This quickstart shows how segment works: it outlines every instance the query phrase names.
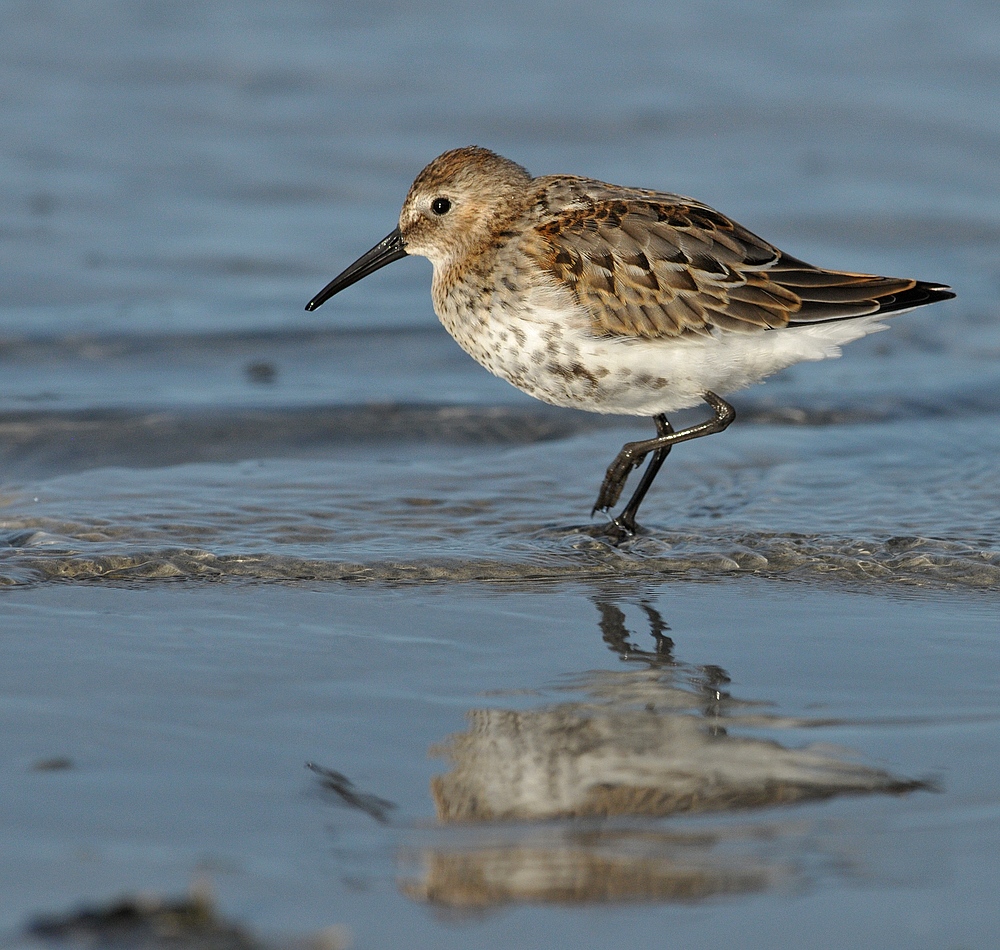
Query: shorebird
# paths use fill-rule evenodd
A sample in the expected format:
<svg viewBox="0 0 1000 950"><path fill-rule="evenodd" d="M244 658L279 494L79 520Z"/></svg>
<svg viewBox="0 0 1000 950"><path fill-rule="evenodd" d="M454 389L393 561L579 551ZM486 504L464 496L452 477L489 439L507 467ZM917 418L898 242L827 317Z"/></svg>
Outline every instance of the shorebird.
<svg viewBox="0 0 1000 950"><path fill-rule="evenodd" d="M397 228L330 282L305 308L311 311L348 286L405 255L422 255L433 263L432 298L437 317L461 347L489 371L546 403L596 412L653 417L657 436L625 444L606 472L591 514L616 506L630 473L649 455L650 460L631 499L606 528L617 539L635 534L638 509L673 445L727 429L736 412L723 397L798 362L838 356L842 345L886 327L883 318L955 296L945 284L818 268L789 255L707 205L687 197L567 175L532 177L521 165L475 145L444 152L419 173L404 200ZM714 410L709 420L675 431L666 414L705 402Z"/></svg>

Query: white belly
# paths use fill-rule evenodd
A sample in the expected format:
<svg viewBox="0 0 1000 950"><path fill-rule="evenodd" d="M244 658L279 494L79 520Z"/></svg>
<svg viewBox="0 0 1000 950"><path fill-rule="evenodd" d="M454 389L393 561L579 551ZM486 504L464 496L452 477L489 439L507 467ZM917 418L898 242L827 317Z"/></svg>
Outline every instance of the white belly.
<svg viewBox="0 0 1000 950"><path fill-rule="evenodd" d="M594 336L582 315L540 307L513 313L508 309L475 315L438 313L444 325L466 351L491 372L534 397L551 404L601 413L651 416L691 407L701 403L706 390L722 395L744 388L798 362L839 356L841 345L887 327L875 316L756 332L719 332L716 336L649 339Z"/></svg>

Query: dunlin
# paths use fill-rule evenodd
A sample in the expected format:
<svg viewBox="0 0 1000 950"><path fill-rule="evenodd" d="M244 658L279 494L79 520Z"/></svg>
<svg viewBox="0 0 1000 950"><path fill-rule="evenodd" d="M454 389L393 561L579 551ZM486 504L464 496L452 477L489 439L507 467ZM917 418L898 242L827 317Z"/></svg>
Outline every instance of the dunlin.
<svg viewBox="0 0 1000 950"><path fill-rule="evenodd" d="M797 362L838 356L839 346L886 327L882 318L955 296L946 285L818 268L786 254L711 207L680 195L623 187L566 174L533 178L523 167L482 147L466 147L443 153L418 174L404 202L397 228L327 285L305 308L313 311L333 295L392 261L415 253L433 264L432 299L438 318L460 346L488 370L546 403L596 412L653 416L657 436L625 445L606 471L593 511L610 509L617 503L631 470L652 456L633 496L607 528L617 538L635 533L637 510L673 444L725 430L736 411L719 395L739 390ZM710 420L675 431L665 414L704 402L714 410Z"/></svg>

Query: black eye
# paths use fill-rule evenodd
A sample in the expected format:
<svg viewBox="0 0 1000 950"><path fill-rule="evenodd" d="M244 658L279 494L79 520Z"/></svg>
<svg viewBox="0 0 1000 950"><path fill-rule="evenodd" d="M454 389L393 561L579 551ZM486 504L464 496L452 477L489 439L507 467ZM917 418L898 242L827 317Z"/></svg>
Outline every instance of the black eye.
<svg viewBox="0 0 1000 950"><path fill-rule="evenodd" d="M451 209L451 201L447 198L442 196L434 199L431 204L431 210L436 215L444 215Z"/></svg>

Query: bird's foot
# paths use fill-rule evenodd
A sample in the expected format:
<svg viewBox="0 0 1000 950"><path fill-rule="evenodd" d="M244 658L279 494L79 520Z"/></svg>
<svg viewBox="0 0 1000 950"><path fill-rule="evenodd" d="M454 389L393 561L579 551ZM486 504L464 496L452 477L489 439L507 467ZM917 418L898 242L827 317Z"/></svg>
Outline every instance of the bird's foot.
<svg viewBox="0 0 1000 950"><path fill-rule="evenodd" d="M643 456L639 456L626 445L607 469L598 496L591 513L592 515L599 510L606 511L610 509L618 502L630 473L640 464Z"/></svg>
<svg viewBox="0 0 1000 950"><path fill-rule="evenodd" d="M605 537L616 545L632 538L636 535L638 529L634 522L630 522L620 516L610 520L605 524L598 527L594 533Z"/></svg>
<svg viewBox="0 0 1000 950"><path fill-rule="evenodd" d="M619 515L617 518L613 518L603 524L593 524L577 529L594 538L603 538L616 545L635 537L639 530L635 523Z"/></svg>

